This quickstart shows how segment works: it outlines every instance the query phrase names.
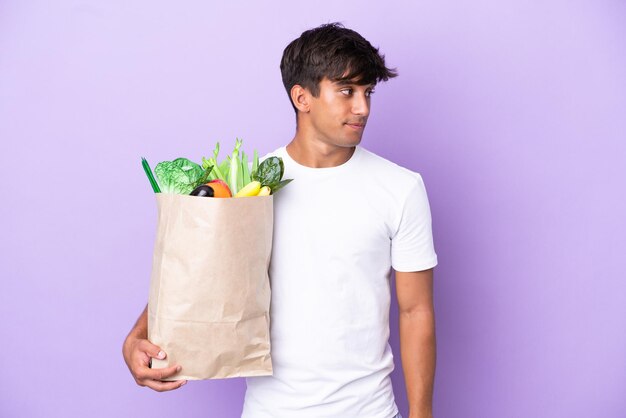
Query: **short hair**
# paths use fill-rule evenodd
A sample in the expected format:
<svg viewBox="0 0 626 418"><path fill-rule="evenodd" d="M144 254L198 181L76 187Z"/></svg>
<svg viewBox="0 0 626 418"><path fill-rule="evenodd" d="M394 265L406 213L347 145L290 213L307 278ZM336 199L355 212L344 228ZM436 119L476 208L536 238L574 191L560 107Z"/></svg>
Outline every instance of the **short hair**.
<svg viewBox="0 0 626 418"><path fill-rule="evenodd" d="M336 22L321 25L315 28L303 32L300 37L292 41L284 50L280 65L283 83L288 94L292 105L297 115L297 109L291 100L291 90L296 83L309 90L315 98L319 96L319 83L325 77L333 81L351 81L358 85L375 84L381 81L385 81L398 75L397 70L386 67L384 56L356 31L344 27L341 23Z"/></svg>

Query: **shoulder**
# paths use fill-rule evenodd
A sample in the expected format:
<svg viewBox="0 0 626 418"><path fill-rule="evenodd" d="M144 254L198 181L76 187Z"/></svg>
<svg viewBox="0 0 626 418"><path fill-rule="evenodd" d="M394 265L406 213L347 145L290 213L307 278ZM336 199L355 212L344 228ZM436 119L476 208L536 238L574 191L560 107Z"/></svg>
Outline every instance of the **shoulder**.
<svg viewBox="0 0 626 418"><path fill-rule="evenodd" d="M363 170L363 176L370 182L382 185L390 190L401 195L405 194L415 187L423 187L423 180L421 174L415 171L411 170L372 152L360 146L361 150L361 158Z"/></svg>

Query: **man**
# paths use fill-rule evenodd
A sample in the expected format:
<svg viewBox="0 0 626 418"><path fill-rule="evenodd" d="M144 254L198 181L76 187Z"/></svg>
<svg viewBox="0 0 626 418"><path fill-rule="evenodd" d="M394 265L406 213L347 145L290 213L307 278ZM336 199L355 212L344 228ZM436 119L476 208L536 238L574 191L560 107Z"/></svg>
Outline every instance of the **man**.
<svg viewBox="0 0 626 418"><path fill-rule="evenodd" d="M274 238L270 268L272 296L270 311L273 375L248 378L242 418L347 418L352 417L387 418L400 417L393 395L390 374L394 367L391 349L388 343L391 267L396 271L396 286L400 317L401 356L410 408L409 418L432 418L432 398L435 364L435 338L432 293L433 268L437 263L431 232L431 217L425 187L420 175L375 155L359 145L370 111L371 96L377 83L396 76L395 71L385 67L384 56L359 34L338 24L327 24L305 32L285 49L281 63L282 78L296 113L297 127L295 136L289 144L269 154L282 157L285 164L285 177L295 180L274 197ZM161 391L179 388L186 382L163 382L159 379L175 374L177 366L154 371L148 367L150 358L166 355L146 339L146 314L145 310L124 343L124 357L137 383Z"/></svg>

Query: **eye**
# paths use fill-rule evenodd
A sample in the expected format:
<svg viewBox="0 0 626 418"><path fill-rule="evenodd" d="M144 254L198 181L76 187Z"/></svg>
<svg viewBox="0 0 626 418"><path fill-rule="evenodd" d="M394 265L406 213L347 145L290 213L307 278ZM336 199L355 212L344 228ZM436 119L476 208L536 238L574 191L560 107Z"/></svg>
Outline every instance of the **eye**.
<svg viewBox="0 0 626 418"><path fill-rule="evenodd" d="M369 97L376 92L374 91L376 90L371 89L373 90L370 90L366 92L366 96Z"/></svg>
<svg viewBox="0 0 626 418"><path fill-rule="evenodd" d="M352 88L347 88L340 90L341 93L347 96L347 95L351 95L353 91Z"/></svg>

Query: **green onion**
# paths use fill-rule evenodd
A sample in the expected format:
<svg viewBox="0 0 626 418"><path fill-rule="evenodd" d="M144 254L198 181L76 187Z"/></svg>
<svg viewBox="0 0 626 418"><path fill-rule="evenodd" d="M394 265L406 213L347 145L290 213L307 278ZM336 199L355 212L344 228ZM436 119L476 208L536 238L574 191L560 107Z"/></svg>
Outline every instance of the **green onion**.
<svg viewBox="0 0 626 418"><path fill-rule="evenodd" d="M153 189L154 193L161 193L160 187L159 186L156 180L153 175L152 171L147 161L143 156L142 159L142 165L147 176Z"/></svg>

